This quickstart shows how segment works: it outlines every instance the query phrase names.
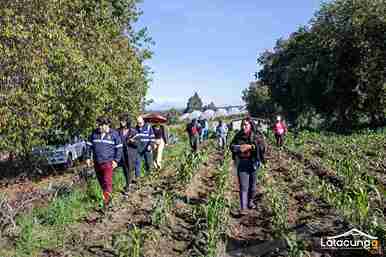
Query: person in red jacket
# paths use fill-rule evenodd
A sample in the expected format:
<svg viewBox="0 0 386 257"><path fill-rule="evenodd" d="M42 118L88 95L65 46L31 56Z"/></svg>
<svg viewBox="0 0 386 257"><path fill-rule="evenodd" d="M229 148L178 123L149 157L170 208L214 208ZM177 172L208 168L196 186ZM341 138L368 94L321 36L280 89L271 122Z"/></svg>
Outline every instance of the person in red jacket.
<svg viewBox="0 0 386 257"><path fill-rule="evenodd" d="M280 116L277 116L276 122L274 125L273 130L276 140L276 142L277 146L281 147L284 143L284 137L288 130L286 125L285 124L282 120Z"/></svg>
<svg viewBox="0 0 386 257"><path fill-rule="evenodd" d="M197 152L199 148L200 138L201 131L202 129L200 125L197 120L198 119L192 119L192 121L191 122L187 124L186 131L188 133L190 145L192 149L192 152Z"/></svg>

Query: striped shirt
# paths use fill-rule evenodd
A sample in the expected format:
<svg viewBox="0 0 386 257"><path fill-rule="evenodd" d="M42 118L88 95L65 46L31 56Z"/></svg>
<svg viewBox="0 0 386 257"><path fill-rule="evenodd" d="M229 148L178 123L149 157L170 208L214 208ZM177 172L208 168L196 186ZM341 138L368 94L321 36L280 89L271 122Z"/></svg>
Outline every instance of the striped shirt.
<svg viewBox="0 0 386 257"><path fill-rule="evenodd" d="M88 155L90 159L93 154L94 161L98 163L102 163L115 160L113 161L119 162L121 158L123 144L122 146L121 138L118 133L118 132L112 129L102 137L102 135L99 131L99 128L92 133L87 143Z"/></svg>
<svg viewBox="0 0 386 257"><path fill-rule="evenodd" d="M146 124L142 127L136 127L137 133L135 137L137 142L137 151L141 153L145 151L148 151L148 146L154 143L155 139L154 131L150 125L151 124L144 123Z"/></svg>

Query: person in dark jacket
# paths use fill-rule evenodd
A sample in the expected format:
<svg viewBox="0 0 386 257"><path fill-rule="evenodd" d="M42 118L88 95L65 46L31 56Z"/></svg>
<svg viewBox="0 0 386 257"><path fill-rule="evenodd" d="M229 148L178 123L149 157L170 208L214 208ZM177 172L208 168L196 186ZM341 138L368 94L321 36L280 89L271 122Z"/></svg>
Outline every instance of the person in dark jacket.
<svg viewBox="0 0 386 257"><path fill-rule="evenodd" d="M91 135L87 143L87 151L88 157L86 161L89 167L92 165L91 160L91 156L93 156L95 169L97 178L103 192L104 207L106 208L110 205L111 201L112 185L112 181L113 169L115 169L121 159L122 146L121 139L117 131L110 128L110 120L106 117L99 117L97 120L98 127Z"/></svg>
<svg viewBox="0 0 386 257"><path fill-rule="evenodd" d="M241 125L241 129L234 137L231 143L230 148L237 162L237 169L240 189L240 214L245 214L246 208L255 208L253 201L256 194L256 178L257 170L261 164L265 162L264 156L265 150L264 140L261 133L257 133L253 128L250 120L244 119Z"/></svg>
<svg viewBox="0 0 386 257"><path fill-rule="evenodd" d="M154 143L154 133L152 128L150 124L146 123L140 115L137 119L136 133L135 139L137 147L137 153L136 160L135 173L136 177L140 177L140 175L142 160L144 160L145 164L145 169L148 175L152 168L152 150Z"/></svg>
<svg viewBox="0 0 386 257"><path fill-rule="evenodd" d="M197 152L199 147L201 130L202 129L200 125L197 120L198 119L192 119L192 121L191 122L187 124L186 130L188 134L189 138L190 145L191 147L193 152Z"/></svg>
<svg viewBox="0 0 386 257"><path fill-rule="evenodd" d="M135 129L131 125L131 121L128 114L124 114L120 116L120 127L118 131L121 138L122 143L123 147L122 156L119 166L121 166L123 170L126 182L126 185L124 189L126 195L129 190L132 182L134 174L136 158L137 154L137 147L133 139L137 133Z"/></svg>
<svg viewBox="0 0 386 257"><path fill-rule="evenodd" d="M154 154L153 158L154 160L154 166L157 170L162 168L162 156L164 147L168 144L168 135L166 127L163 125L158 123L153 125L153 130L155 138L155 147L153 152Z"/></svg>

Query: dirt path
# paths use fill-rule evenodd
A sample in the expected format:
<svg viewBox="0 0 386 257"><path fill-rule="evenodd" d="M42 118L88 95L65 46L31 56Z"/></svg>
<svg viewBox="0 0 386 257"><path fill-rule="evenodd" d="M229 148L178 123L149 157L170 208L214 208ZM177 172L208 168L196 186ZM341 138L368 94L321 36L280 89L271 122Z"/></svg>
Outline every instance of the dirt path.
<svg viewBox="0 0 386 257"><path fill-rule="evenodd" d="M118 235L126 234L132 227L138 227L145 234L144 247L144 256L161 257L193 256L199 240L193 231L197 229L194 214L195 206L205 204L210 193L214 189L213 178L216 168L222 161L221 153L211 154L208 162L202 165L193 177L190 183L186 185L179 185L176 180L175 173L169 169L165 169L156 180L150 181L146 178L142 180L135 190L128 197L118 196L114 203L114 210L110 212L104 218L97 212L89 213L83 222L70 226L67 230L67 238L65 247L67 256L114 256L114 238ZM174 196L171 209L167 214L167 223L159 226L152 224L152 215L156 201L161 196L163 192L167 192Z"/></svg>
<svg viewBox="0 0 386 257"><path fill-rule="evenodd" d="M286 243L283 237L272 237L275 233L273 226L272 214L269 202L267 188L269 184L272 184L283 193L286 198L288 230L287 234L291 232L295 233L300 237L305 239L308 245L307 247L309 256L315 256L320 257L322 254L315 250L322 234L333 235L345 230L348 226L337 214L336 210L320 199L307 192L305 182L302 178L309 176L319 176L320 170L308 163L300 162L298 159L284 151L279 152L270 147L268 147L267 158L269 169L265 177L258 181L258 193L255 199L256 209L250 211L246 216L238 217L236 209L232 213L230 228L228 234L227 256L288 256ZM239 192L238 187L238 181L234 171L232 191L234 201L238 203ZM295 163L298 167L297 171L288 169L294 165Z"/></svg>

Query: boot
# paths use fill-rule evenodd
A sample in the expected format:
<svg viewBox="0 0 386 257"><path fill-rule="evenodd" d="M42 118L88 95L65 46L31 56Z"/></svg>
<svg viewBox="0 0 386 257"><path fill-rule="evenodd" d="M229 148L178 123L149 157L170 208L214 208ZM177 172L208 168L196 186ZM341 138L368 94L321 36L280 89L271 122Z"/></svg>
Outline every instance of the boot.
<svg viewBox="0 0 386 257"><path fill-rule="evenodd" d="M255 209L256 207L256 206L253 202L253 201L256 196L256 191L251 191L248 195L248 208L251 209Z"/></svg>
<svg viewBox="0 0 386 257"><path fill-rule="evenodd" d="M240 192L240 213L241 215L245 215L245 211L247 210L248 196L248 192Z"/></svg>

